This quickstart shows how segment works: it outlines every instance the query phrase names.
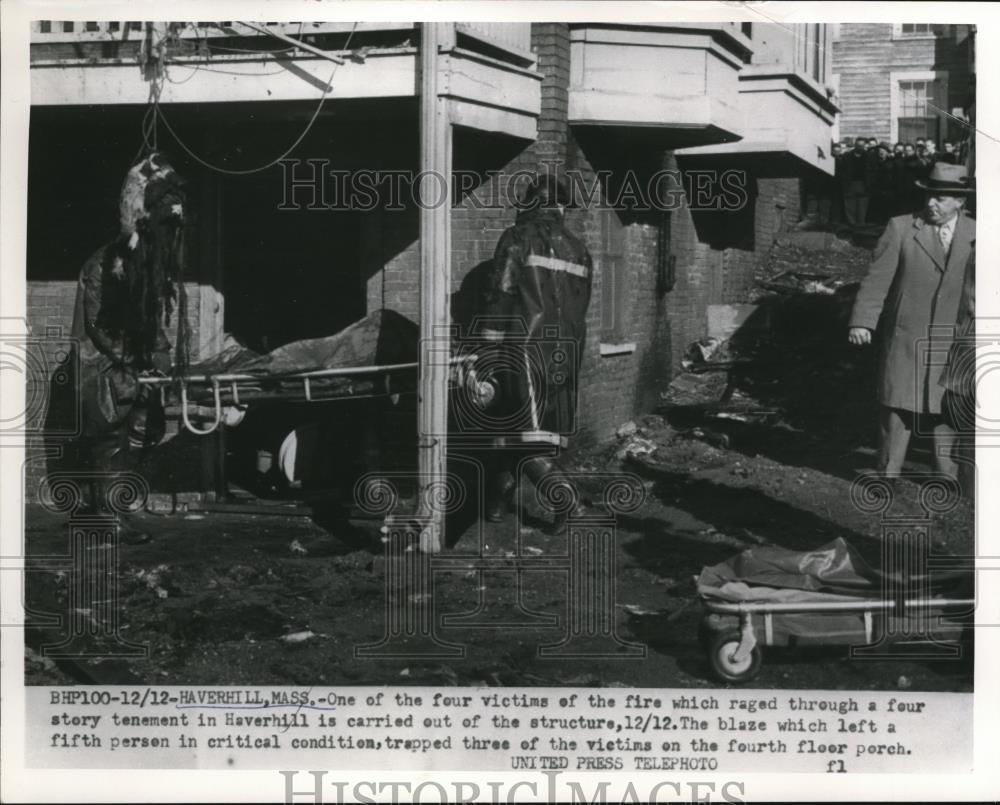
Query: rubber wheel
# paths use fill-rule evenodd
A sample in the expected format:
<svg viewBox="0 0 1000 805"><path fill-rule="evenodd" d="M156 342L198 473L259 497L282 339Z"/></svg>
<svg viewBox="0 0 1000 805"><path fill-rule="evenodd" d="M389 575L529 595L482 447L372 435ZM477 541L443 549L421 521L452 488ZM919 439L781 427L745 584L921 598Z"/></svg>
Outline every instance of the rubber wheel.
<svg viewBox="0 0 1000 805"><path fill-rule="evenodd" d="M712 640L708 652L709 663L714 674L723 681L736 683L745 682L753 678L759 672L762 662L762 654L759 646L754 646L749 656L741 662L736 662L733 657L741 642L739 630L734 629L721 632Z"/></svg>

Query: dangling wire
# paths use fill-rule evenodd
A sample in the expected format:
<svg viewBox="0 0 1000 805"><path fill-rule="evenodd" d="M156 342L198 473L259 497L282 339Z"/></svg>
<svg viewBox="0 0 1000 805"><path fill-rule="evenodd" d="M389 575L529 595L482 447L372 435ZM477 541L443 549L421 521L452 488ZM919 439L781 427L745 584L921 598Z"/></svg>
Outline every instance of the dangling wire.
<svg viewBox="0 0 1000 805"><path fill-rule="evenodd" d="M339 64L335 64L314 112L303 130L289 146L280 155L260 166L241 170L227 168L211 163L197 154L180 138L167 119L159 102L159 97L164 81L162 75L158 81L154 78L153 83L159 85L155 92L151 85L151 101L154 117L162 123L179 146L195 161L204 167L216 172L227 175L248 175L261 172L274 166L293 152L306 137L318 118L330 91ZM358 25L355 21L343 49L348 51ZM156 128L154 120L151 134L155 145L156 135ZM166 60L164 55L163 64L163 73L166 74Z"/></svg>

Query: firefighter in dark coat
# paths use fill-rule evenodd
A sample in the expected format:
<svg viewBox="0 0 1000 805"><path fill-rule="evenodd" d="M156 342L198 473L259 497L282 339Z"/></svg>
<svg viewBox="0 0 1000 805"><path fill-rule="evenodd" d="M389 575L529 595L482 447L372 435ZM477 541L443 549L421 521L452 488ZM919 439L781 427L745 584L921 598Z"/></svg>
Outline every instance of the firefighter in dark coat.
<svg viewBox="0 0 1000 805"><path fill-rule="evenodd" d="M166 373L171 369L170 345L165 330L179 293L177 369L186 365L187 332L182 280L184 195L181 180L162 156L153 153L131 169L124 184L120 204L120 235L96 251L85 263L79 276L72 331L79 354L78 388L83 420L81 451L87 468L99 476L91 488L91 506L99 510L106 505L107 484L130 467L135 447L146 447L163 436L163 411L157 394L137 381L141 374ZM142 542L147 538L124 520L119 520L120 534L125 542Z"/></svg>
<svg viewBox="0 0 1000 805"><path fill-rule="evenodd" d="M575 432L578 379L586 335L586 316L591 294L592 260L584 244L565 227L564 210L570 201L568 186L561 178L548 174L535 179L525 193L515 224L502 235L496 248L486 306L488 326L479 334L496 341L503 371L493 372L490 378L492 403L487 410L499 433L490 462L490 498L487 505L487 520L501 521L516 485L510 470L511 454L529 457L521 463L524 474L532 481L541 498L576 501L577 512L581 510L578 493L553 454L567 447L569 437ZM554 526L560 528L569 511L561 509ZM538 445L538 451L526 450L525 445ZM517 451L504 450L520 444Z"/></svg>

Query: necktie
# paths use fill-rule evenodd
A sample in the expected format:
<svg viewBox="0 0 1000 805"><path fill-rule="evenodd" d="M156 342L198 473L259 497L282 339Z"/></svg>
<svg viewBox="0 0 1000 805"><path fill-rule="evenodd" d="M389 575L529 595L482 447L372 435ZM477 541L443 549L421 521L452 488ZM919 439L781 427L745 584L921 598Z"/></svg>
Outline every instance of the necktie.
<svg viewBox="0 0 1000 805"><path fill-rule="evenodd" d="M950 227L942 226L938 226L938 238L946 255L949 250L953 233Z"/></svg>

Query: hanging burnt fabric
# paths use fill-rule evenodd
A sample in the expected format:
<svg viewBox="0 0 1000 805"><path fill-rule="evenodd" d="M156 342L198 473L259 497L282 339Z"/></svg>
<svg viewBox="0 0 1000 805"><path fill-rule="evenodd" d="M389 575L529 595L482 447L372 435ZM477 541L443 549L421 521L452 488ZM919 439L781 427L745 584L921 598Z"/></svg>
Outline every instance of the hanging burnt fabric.
<svg viewBox="0 0 1000 805"><path fill-rule="evenodd" d="M184 182L161 154L151 154L132 167L125 178L120 195L119 236L96 251L82 268L79 279L72 334L79 344L80 366L80 391L86 431L92 435L122 425L140 396L137 375L150 371L185 373L189 360L189 331L184 290ZM177 344L173 362L166 330L176 314Z"/></svg>
<svg viewBox="0 0 1000 805"><path fill-rule="evenodd" d="M133 167L127 175L121 195L120 220L125 249L121 253L132 315L127 327L133 338L132 351L136 364L142 368L165 368L152 365L153 354L161 351L166 340L162 334L165 327L169 327L176 308L177 316L177 341L173 364L178 377L188 369L190 348L190 330L187 316L184 284L184 182L162 154L154 153Z"/></svg>

